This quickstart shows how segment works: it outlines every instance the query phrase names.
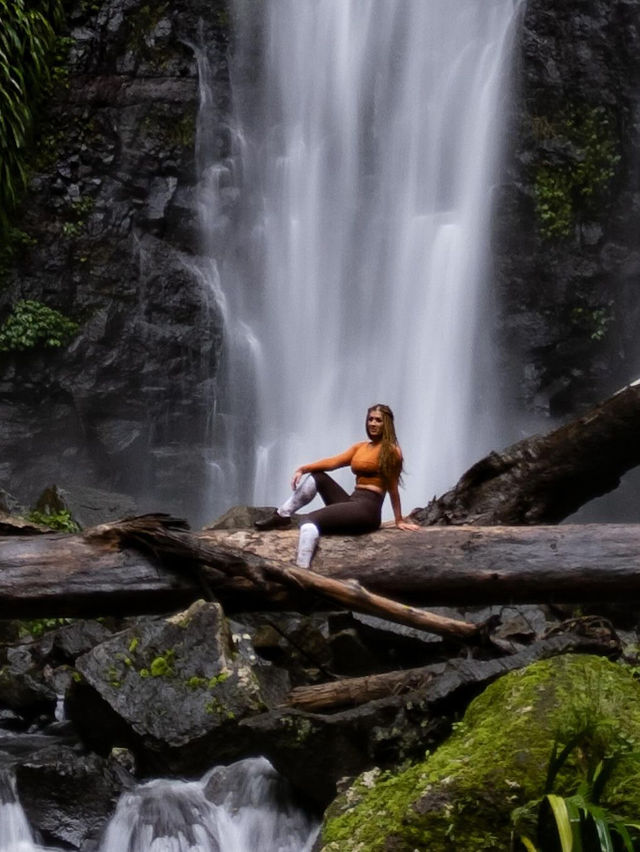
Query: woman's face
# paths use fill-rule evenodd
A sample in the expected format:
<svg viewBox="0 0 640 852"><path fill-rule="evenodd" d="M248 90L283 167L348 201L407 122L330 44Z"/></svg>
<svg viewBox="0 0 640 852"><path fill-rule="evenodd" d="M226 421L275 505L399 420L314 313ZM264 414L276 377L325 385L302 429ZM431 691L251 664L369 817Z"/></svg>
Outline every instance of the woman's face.
<svg viewBox="0 0 640 852"><path fill-rule="evenodd" d="M373 409L367 414L366 428L368 437L373 441L379 440L382 438L383 424L383 413L378 409Z"/></svg>

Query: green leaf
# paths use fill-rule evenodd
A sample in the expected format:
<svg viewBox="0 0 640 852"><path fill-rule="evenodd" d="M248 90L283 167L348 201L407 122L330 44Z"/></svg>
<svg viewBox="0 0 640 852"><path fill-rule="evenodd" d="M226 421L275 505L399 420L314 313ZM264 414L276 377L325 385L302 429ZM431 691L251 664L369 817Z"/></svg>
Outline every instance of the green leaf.
<svg viewBox="0 0 640 852"><path fill-rule="evenodd" d="M555 821L561 846L562 852L578 852L577 848L574 849L572 822L569 813L567 802L563 797L550 793L546 797L552 811Z"/></svg>

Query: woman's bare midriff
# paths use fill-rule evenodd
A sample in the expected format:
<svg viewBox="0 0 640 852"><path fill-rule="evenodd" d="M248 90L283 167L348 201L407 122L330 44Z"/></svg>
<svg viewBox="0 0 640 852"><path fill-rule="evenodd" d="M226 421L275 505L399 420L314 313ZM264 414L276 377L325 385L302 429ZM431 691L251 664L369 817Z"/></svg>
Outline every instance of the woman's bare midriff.
<svg viewBox="0 0 640 852"><path fill-rule="evenodd" d="M378 494L384 495L386 491L376 486L357 485L355 490L367 490L372 491Z"/></svg>

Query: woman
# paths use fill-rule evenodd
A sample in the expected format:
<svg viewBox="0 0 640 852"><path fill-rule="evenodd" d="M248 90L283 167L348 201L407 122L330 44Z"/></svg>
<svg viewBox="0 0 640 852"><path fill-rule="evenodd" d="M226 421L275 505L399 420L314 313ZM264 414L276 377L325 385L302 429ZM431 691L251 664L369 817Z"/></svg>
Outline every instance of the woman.
<svg viewBox="0 0 640 852"><path fill-rule="evenodd" d="M307 504L319 493L327 506L305 515L305 522L301 525L296 564L300 567L309 567L320 534L363 534L379 528L381 521L381 510L385 495L389 493L397 529L414 531L420 527L404 520L402 515L399 487L403 465L402 453L395 433L393 413L387 405L377 404L367 409L366 432L369 440L355 444L342 454L301 466L294 472L292 482L293 494L267 519L254 524L261 531L289 527L291 514ZM356 476L355 491L350 495L325 472L349 465Z"/></svg>

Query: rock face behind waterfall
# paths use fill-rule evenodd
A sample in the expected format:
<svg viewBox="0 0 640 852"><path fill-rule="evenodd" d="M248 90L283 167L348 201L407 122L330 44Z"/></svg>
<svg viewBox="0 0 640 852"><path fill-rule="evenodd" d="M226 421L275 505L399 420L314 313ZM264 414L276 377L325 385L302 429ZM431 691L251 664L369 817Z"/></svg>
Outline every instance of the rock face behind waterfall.
<svg viewBox="0 0 640 852"><path fill-rule="evenodd" d="M493 242L502 319L502 350L505 370L520 404L545 416L564 416L617 389L629 380L637 347L637 282L640 271L640 173L637 166L640 143L640 9L639 0L529 0L523 7L522 31L516 51L512 128L508 169L496 198Z"/></svg>
<svg viewBox="0 0 640 852"><path fill-rule="evenodd" d="M112 637L75 661L83 680L75 683L68 701L69 714L87 742L101 752L107 752L114 746L128 745L137 754L141 766L159 771L199 773L216 763L245 756L251 749L249 738L238 733L238 725L246 718L262 712L282 699L289 685L286 675L265 662L260 663L250 647L242 654L242 634L233 637L219 605L200 601L184 612L167 619L140 619L135 626Z"/></svg>
<svg viewBox="0 0 640 852"><path fill-rule="evenodd" d="M50 482L113 486L137 497L154 492L156 504L180 506L181 513L190 515L202 489L198 485L204 467L198 447L203 443L221 336L221 322L215 301L192 265L199 250L196 207L197 177L194 158L198 104L198 78L194 46L205 44L215 89L218 123L209 128L216 159L226 156L228 77L225 58L227 22L224 1L178 0L162 4L109 0L96 4L79 4L69 15L71 44L68 83L57 86L50 112L41 119L41 139L29 194L15 223L29 248L21 252L0 297L0 318L4 319L18 299L38 300L79 322L80 331L68 347L4 354L0 368L0 444L4 461L2 477L27 504Z"/></svg>

